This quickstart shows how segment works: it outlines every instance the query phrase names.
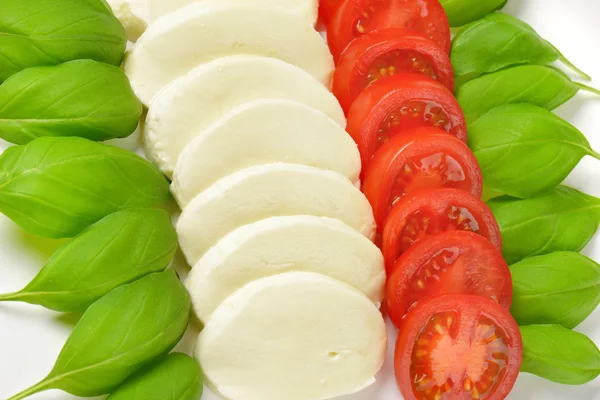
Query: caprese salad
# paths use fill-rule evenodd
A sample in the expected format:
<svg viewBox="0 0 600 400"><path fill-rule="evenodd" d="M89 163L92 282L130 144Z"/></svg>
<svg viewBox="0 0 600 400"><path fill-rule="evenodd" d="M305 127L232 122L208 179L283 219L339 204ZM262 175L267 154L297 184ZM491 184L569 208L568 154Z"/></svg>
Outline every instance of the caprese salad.
<svg viewBox="0 0 600 400"><path fill-rule="evenodd" d="M93 90L84 95L96 108L85 116L61 116L62 125L35 126L10 135L18 145L0 158L0 208L4 187L17 186L6 198L26 198L33 210L31 216L11 202L3 211L27 230L51 237L76 237L53 257L31 284L20 292L0 296L0 301L25 300L57 311L85 311L48 378L10 399L19 400L43 390L60 389L82 397L110 394L109 399L160 400L169 395L182 400L199 400L203 382L218 395L231 400L323 400L355 393L373 384L384 363L388 341L386 316L398 330L394 362L397 385L404 400L502 400L508 396L521 369L536 372L525 356L538 329L521 318L541 324L556 323L549 317L513 309L513 297L523 292L510 273L524 268L507 264L503 246L504 227L496 209L482 201L487 168L469 140L469 131L488 110L466 115L454 94L481 75L510 71L515 64L545 65L527 72L567 80L545 64L566 58L524 23L497 11L506 1L361 0L111 0L112 16L103 0L87 8L72 4L81 20L50 32L59 32L89 20L112 24L116 15L124 26L107 39L100 30L89 36L114 42L114 54L122 54L125 35L132 43L121 65L127 80L113 78L109 101L96 100ZM130 153L90 141L110 138L110 128L85 118L99 114L105 125L125 117L130 134L144 104L147 110L140 124L146 156L155 166ZM55 76L51 59L49 69L19 71L0 87L7 108L27 91L44 81L51 88L69 73ZM585 86L571 83L570 91L552 96L505 95L493 109L516 103L549 109ZM195 341L194 359L180 354L167 357L187 327L190 308L202 329ZM70 58L100 57L77 64L83 89L101 78L89 78L108 50L95 53L88 49ZM177 242L190 269L183 286L173 271L162 272L173 258ZM479 44L480 55L467 60L458 56L483 31L497 54ZM173 228L166 212L159 210L169 191L181 209ZM39 136L78 136L70 123L82 119L97 131L88 139ZM128 102L128 115L101 114L106 104L124 97ZM552 375L542 362L539 375L564 383L582 383L588 378ZM58 182L70 191L66 202L43 196ZM561 335L572 326L558 324L542 326L545 335ZM69 100L73 87L60 88L66 93L42 112ZM99 178L99 188L88 189L88 168ZM452 42L450 27L470 22ZM104 197L100 210L87 207L86 200ZM111 173L122 187L112 187L104 177ZM515 144L498 140L508 154ZM94 339L103 346L84 352ZM500 203L528 201L502 197ZM10 61L11 74L20 64ZM585 138L575 147L586 148ZM24 11L13 5L16 16Z"/></svg>

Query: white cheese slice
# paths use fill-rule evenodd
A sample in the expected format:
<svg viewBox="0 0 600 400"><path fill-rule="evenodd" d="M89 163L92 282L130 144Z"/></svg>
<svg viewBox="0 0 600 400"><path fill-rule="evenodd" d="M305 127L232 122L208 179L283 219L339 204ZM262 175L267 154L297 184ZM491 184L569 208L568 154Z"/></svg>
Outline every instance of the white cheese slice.
<svg viewBox="0 0 600 400"><path fill-rule="evenodd" d="M371 301L355 289L334 279L318 274L303 272L290 272L250 282L227 299L214 313L200 334L194 353L202 368L206 383L225 398L232 400L322 400L356 392L374 383L374 376L382 367L386 353L387 333L383 317Z"/></svg>
<svg viewBox="0 0 600 400"><path fill-rule="evenodd" d="M135 43L147 28L149 19L147 7L147 0L107 0L117 18L123 26L127 35L128 40Z"/></svg>
<svg viewBox="0 0 600 400"><path fill-rule="evenodd" d="M259 99L286 99L300 102L323 112L344 128L346 121L342 108L333 94L306 72L292 65L273 58L247 55L239 55L222 58L196 68L187 75L173 82L155 98L149 109L144 130L144 140L147 154L166 175L171 176L178 158L184 147L196 137L202 135L212 124L217 122L233 109L245 103Z"/></svg>
<svg viewBox="0 0 600 400"><path fill-rule="evenodd" d="M301 165L279 163L261 165L244 169L222 179L194 198L184 209L177 223L177 229L181 248L190 265L194 265L207 250L227 234L237 228L272 216L309 215L322 216L339 219L369 238L374 237L375 223L370 204L364 195L347 179L338 173Z"/></svg>
<svg viewBox="0 0 600 400"><path fill-rule="evenodd" d="M204 0L191 4L155 21L139 39L134 49L127 55L124 67L135 92L144 104L149 105L154 96L172 81L188 72L197 66L224 56L240 54L250 54L266 56L280 59L304 69L325 85L329 85L334 65L332 57L326 44L318 32L304 20L292 12L280 7L274 7L254 2L234 0Z"/></svg>
<svg viewBox="0 0 600 400"><path fill-rule="evenodd" d="M346 283L362 292L379 307L383 297L386 278L383 257L379 249L367 238L338 220L322 217L300 215L294 216L274 217L243 226L228 234L207 252L192 269L186 283L191 296L195 312L200 321L205 323L220 304L241 287L254 280L286 272L302 271L319 273Z"/></svg>
<svg viewBox="0 0 600 400"><path fill-rule="evenodd" d="M187 145L179 157L173 177L172 191L182 208L196 195L220 179L234 172L254 165L281 162L300 164L338 172L358 185L361 166L360 154L354 141L340 125L323 113L299 102L277 99L251 101L236 108L206 130Z"/></svg>
<svg viewBox="0 0 600 400"><path fill-rule="evenodd" d="M255 3L262 3L271 7L282 7L295 13L300 16L313 26L316 22L318 11L318 0L246 0L244 1ZM150 21L153 21L161 17L169 14L194 2L199 0L146 0L148 4L148 12Z"/></svg>

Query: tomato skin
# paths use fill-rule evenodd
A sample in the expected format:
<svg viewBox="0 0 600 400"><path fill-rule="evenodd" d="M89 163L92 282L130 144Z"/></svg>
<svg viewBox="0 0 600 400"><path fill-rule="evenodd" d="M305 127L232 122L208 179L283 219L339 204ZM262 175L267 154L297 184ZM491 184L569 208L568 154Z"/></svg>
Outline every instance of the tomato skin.
<svg viewBox="0 0 600 400"><path fill-rule="evenodd" d="M326 27L326 25L329 20L331 16L335 11L341 0L319 0L319 24L317 25L322 25Z"/></svg>
<svg viewBox="0 0 600 400"><path fill-rule="evenodd" d="M422 54L431 64L437 76L437 80L453 92L454 88L454 73L448 54L434 42L411 30L400 28L389 28L375 30L358 37L352 41L342 54L336 67L333 80L333 92L340 102L346 113L355 99L364 88L357 82L361 78L365 79L370 66L381 56L395 50L411 50Z"/></svg>
<svg viewBox="0 0 600 400"><path fill-rule="evenodd" d="M402 173L409 160L414 157L423 157L438 153L443 153L450 156L460 164L465 175L465 184L453 186L447 183L448 187L457 187L470 193L479 198L482 194L482 177L478 162L473 153L465 143L438 128L430 127L423 127L411 130L391 138L378 149L364 172L363 185L362 189L372 206L378 227L383 227L386 218L392 205L395 200L392 196L398 176ZM415 180L415 186L421 189L427 188L436 189L444 186L427 187L426 181L420 184L418 176Z"/></svg>
<svg viewBox="0 0 600 400"><path fill-rule="evenodd" d="M497 303L484 297L471 295L445 295L428 299L418 303L406 316L398 337L395 350L395 374L398 385L405 400L422 400L415 395L412 387L411 374L412 353L417 339L421 330L431 319L434 314L446 312L459 312L461 320L461 325L466 326L473 323L478 317L483 315L489 318L506 332L509 349L505 373L501 376L498 386L483 400L501 400L506 398L512 389L517 378L522 361L522 338L517 324L508 311ZM461 399L465 393L462 389L462 385L455 385L452 389L454 398ZM460 335L454 341L461 341ZM463 336L462 341L469 340ZM463 364L467 365L468 361L466 359Z"/></svg>
<svg viewBox="0 0 600 400"><path fill-rule="evenodd" d="M449 115L456 137L465 142L467 138L467 129L464 115L459 104L450 91L444 86L431 78L422 75L410 73L401 73L386 79L377 81L367 88L357 97L349 111L347 118L347 131L358 145L364 168L368 164L380 144L378 136L381 126L389 115L406 103L417 99L439 104ZM421 126L428 126L423 123Z"/></svg>
<svg viewBox="0 0 600 400"><path fill-rule="evenodd" d="M414 30L434 41L448 54L451 46L451 35L449 22L444 9L439 0L341 0L329 20L327 28L328 44L336 61L348 45L355 37L375 29L394 28L404 28ZM368 25L359 30L357 29L358 21L364 18L365 13L368 13Z"/></svg>
<svg viewBox="0 0 600 400"><path fill-rule="evenodd" d="M403 317L414 304L424 298L435 297L446 294L470 294L488 297L509 310L512 303L512 282L509 268L497 247L483 237L472 232L458 231L450 231L436 234L421 240L401 255L388 273L389 278L386 289L386 299L388 314L397 327L401 327ZM423 289L433 285L433 289L419 293L415 285L415 280L423 277L426 268L428 276L422 280L426 285ZM450 265L444 264L444 257L455 258ZM430 263L434 258L438 269L432 270ZM447 268L448 272L438 270Z"/></svg>
<svg viewBox="0 0 600 400"><path fill-rule="evenodd" d="M448 208L462 209L467 210L469 214L473 216L478 227L477 233L486 238L501 251L502 245L501 236L499 227L490 209L484 202L465 191L454 189L440 189L424 190L407 194L392 207L383 229L382 247L386 268L391 269L398 258L403 252L404 245L400 243L410 218L417 213L427 212L431 220L424 234L410 242L409 246L424 236L426 237L442 231L457 230L457 227L439 227L439 225L448 222Z"/></svg>

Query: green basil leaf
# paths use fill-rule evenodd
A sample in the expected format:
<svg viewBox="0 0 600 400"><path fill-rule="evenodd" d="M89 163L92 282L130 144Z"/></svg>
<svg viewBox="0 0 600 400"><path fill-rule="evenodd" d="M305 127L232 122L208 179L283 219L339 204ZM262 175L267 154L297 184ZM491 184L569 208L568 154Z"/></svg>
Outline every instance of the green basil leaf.
<svg viewBox="0 0 600 400"><path fill-rule="evenodd" d="M499 106L512 103L528 103L552 110L563 104L570 99L580 90L586 90L600 95L600 91L596 89L573 81L564 73L556 68L539 65L523 65L506 69L471 80L462 85L457 91L457 98L462 108L468 123L470 124L489 111Z"/></svg>
<svg viewBox="0 0 600 400"><path fill-rule="evenodd" d="M574 252L556 252L549 254L525 259L515 264L510 267L513 280L513 300L511 312L517 322L521 325L544 324L558 324L570 329L575 327L585 320L596 308L600 302L600 265L586 257Z"/></svg>
<svg viewBox="0 0 600 400"><path fill-rule="evenodd" d="M172 353L165 358L138 373L129 379L109 396L107 400L200 400L203 389L201 371L199 365L193 358L181 353Z"/></svg>
<svg viewBox="0 0 600 400"><path fill-rule="evenodd" d="M594 342L584 335L558 325L533 325L520 327L523 341L523 359L521 370L558 383L573 385L578 385L586 383L596 378L600 373L600 352Z"/></svg>
<svg viewBox="0 0 600 400"><path fill-rule="evenodd" d="M168 182L158 169L138 155L122 149L76 137L41 137L26 145L9 147L0 157L0 211L31 233L41 236L56 238L74 236L93 223L114 212L122 209L152 207L165 201L169 195Z"/></svg>
<svg viewBox="0 0 600 400"><path fill-rule="evenodd" d="M177 235L167 212L157 209L130 209L111 214L88 228L54 254L34 279L22 291L0 296L0 301L21 301L33 304L38 304L50 309L65 312L81 312L112 289L152 273L164 270L172 259L177 248Z"/></svg>
<svg viewBox="0 0 600 400"><path fill-rule="evenodd" d="M475 154L480 165L485 184L496 191L516 197L527 198L544 193L563 182L568 175L584 156L589 155L600 159L600 154L593 151L584 135L570 124L544 108L529 104L507 104L491 110L469 126L469 145Z"/></svg>
<svg viewBox="0 0 600 400"><path fill-rule="evenodd" d="M477 20L493 12L502 8L506 5L507 0L441 0L440 2L444 8L448 17L449 22L452 27L458 27Z"/></svg>
<svg viewBox="0 0 600 400"><path fill-rule="evenodd" d="M56 66L30 68L13 75L0 86L0 138L13 143L24 144L40 136L79 136L98 141L124 137L128 136L135 130L142 112L142 105L133 92L128 79L120 68L90 60L76 60Z"/></svg>
<svg viewBox="0 0 600 400"><path fill-rule="evenodd" d="M501 230L503 245L503 254L507 262L511 264L532 256L548 254L558 251L581 251L594 235L600 223L600 199L585 194L573 189L563 186L559 186L544 195L528 199L519 199L507 196L503 196L492 199L487 203L496 218Z"/></svg>
<svg viewBox="0 0 600 400"><path fill-rule="evenodd" d="M190 301L188 293L173 270L151 274L135 282L115 289L92 305L84 314L75 327L58 357L56 364L48 376L36 385L13 397L13 399L21 399L44 390L57 389L82 397L91 397L110 393L130 376L151 361L168 352L178 343L188 324L190 308Z"/></svg>
<svg viewBox="0 0 600 400"><path fill-rule="evenodd" d="M456 80L458 86L467 81L483 74L494 72L513 65L530 64L547 65L559 60L589 81L590 77L577 68L570 62L551 44L542 38L526 23L506 14L500 13L492 13L480 20L466 26L453 40L451 54L451 60L455 70Z"/></svg>
<svg viewBox="0 0 600 400"><path fill-rule="evenodd" d="M10 1L1 2L0 25L0 82L26 68L45 65L54 65L77 59L90 59L114 65L120 65L126 46L126 38L125 31L104 0L44 0Z"/></svg>

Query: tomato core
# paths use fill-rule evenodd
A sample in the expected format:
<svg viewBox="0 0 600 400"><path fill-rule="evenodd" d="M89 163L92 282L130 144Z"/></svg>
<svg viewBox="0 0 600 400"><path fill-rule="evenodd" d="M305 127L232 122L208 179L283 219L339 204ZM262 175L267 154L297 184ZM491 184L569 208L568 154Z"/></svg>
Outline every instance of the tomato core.
<svg viewBox="0 0 600 400"><path fill-rule="evenodd" d="M396 178L392 187L389 204L393 204L406 193L422 189L430 189L444 187L449 187L463 190L470 191L472 184L467 178L464 168L455 158L445 153L441 152L422 158L413 158L404 164Z"/></svg>
<svg viewBox="0 0 600 400"><path fill-rule="evenodd" d="M424 207L407 216L398 238L400 254L407 250L412 244L420 239L427 237L440 232L460 230L464 231L479 232L479 225L476 219L467 208L449 205L442 217L432 211L431 212Z"/></svg>
<svg viewBox="0 0 600 400"><path fill-rule="evenodd" d="M508 353L510 348L505 331L484 315L480 316L475 325L470 330L468 340L460 340L459 336L461 328L459 314L455 312L442 312L434 315L418 334L412 353L411 373L412 379L412 388L416 398L420 400L484 400L491 394L505 372L508 362ZM457 386L462 389L459 397L455 392Z"/></svg>
<svg viewBox="0 0 600 400"><path fill-rule="evenodd" d="M434 79L439 79L430 58L419 52L412 50L404 50L396 49L380 56L371 63L366 75L357 75L356 78L362 81L357 86L361 89L378 80L385 77L392 76L396 73L401 72L408 72L424 74Z"/></svg>
<svg viewBox="0 0 600 400"><path fill-rule="evenodd" d="M382 122L379 128L378 139L378 147L390 138L400 132L425 126L430 126L439 128L456 136L459 134L459 127L460 122L459 118L452 118L444 109L442 105L431 101L419 99L415 99L404 103L399 107L391 111Z"/></svg>

